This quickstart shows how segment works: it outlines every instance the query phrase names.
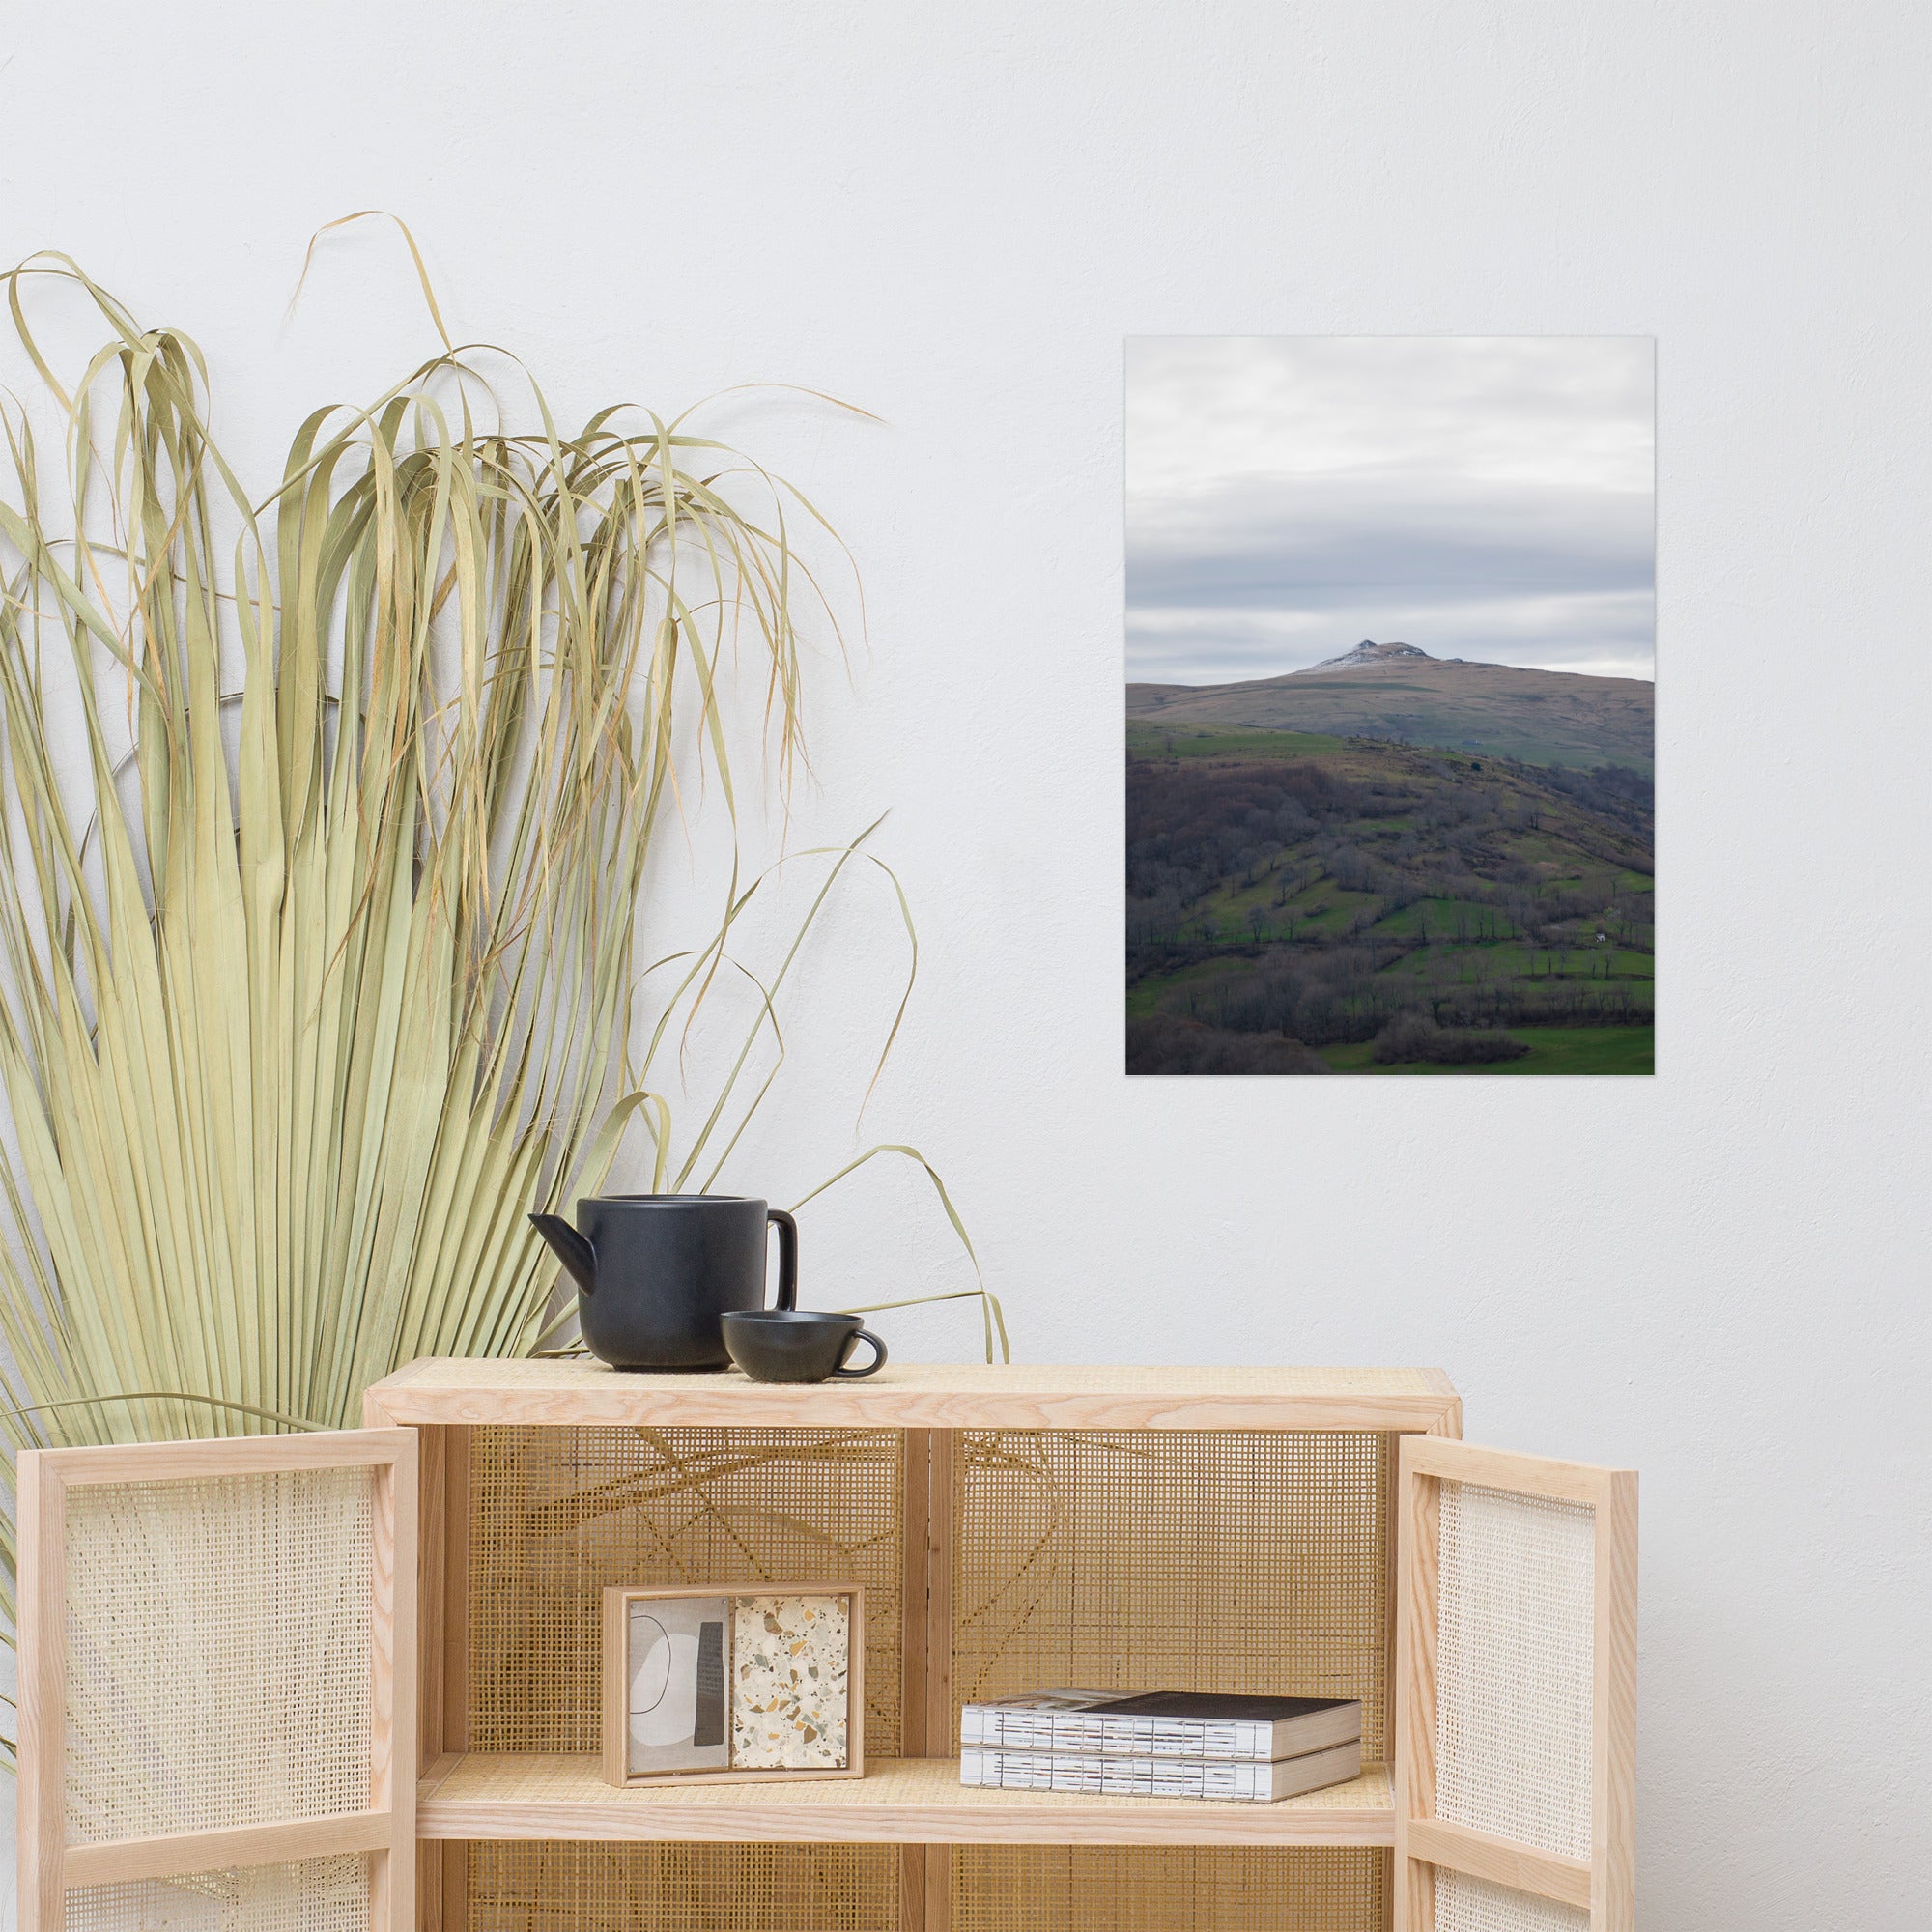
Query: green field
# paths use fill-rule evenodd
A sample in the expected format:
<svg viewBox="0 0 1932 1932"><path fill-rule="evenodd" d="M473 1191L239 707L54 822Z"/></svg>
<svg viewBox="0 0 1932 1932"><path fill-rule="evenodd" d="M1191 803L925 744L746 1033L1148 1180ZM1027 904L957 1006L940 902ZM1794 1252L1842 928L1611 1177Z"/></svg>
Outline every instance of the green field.
<svg viewBox="0 0 1932 1932"><path fill-rule="evenodd" d="M1654 955L1612 946L1548 948L1514 942L1458 944L1433 943L1420 947L1384 970L1392 974L1425 977L1435 971L1471 983L1486 982L1500 977L1589 980L1654 980Z"/></svg>
<svg viewBox="0 0 1932 1932"><path fill-rule="evenodd" d="M1129 1017L1141 1016L1156 1009L1163 995L1174 988L1199 984L1221 975L1238 974L1244 970L1247 962L1237 954L1224 959L1209 959L1156 978L1151 977L1129 989L1127 995L1127 1010Z"/></svg>
<svg viewBox="0 0 1932 1932"><path fill-rule="evenodd" d="M1208 730L1196 727L1161 727L1129 722L1126 728L1128 753L1184 758L1231 757L1266 760L1303 757L1339 752L1344 748L1344 739L1328 734L1235 727Z"/></svg>
<svg viewBox="0 0 1932 1932"><path fill-rule="evenodd" d="M1514 1027L1507 1029L1510 1037L1529 1044L1531 1051L1520 1059L1505 1063L1454 1065L1414 1063L1382 1065L1374 1062L1371 1042L1318 1049L1336 1071L1375 1074L1512 1075L1517 1074L1653 1074L1654 1070L1654 1026L1629 1027Z"/></svg>

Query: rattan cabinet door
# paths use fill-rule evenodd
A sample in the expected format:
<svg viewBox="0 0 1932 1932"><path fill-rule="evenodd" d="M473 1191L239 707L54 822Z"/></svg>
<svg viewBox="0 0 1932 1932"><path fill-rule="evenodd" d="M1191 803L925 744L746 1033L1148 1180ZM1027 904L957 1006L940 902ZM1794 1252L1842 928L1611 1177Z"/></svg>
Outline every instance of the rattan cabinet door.
<svg viewBox="0 0 1932 1932"><path fill-rule="evenodd" d="M408 1932L414 1918L416 1433L407 1428L25 1452L19 1457L19 1928L30 1932Z"/></svg>
<svg viewBox="0 0 1932 1932"><path fill-rule="evenodd" d="M1636 1474L1511 1454L1435 1437L1405 1435L1400 1454L1396 1770L1396 1932L1634 1932L1634 1794L1636 1578Z"/></svg>

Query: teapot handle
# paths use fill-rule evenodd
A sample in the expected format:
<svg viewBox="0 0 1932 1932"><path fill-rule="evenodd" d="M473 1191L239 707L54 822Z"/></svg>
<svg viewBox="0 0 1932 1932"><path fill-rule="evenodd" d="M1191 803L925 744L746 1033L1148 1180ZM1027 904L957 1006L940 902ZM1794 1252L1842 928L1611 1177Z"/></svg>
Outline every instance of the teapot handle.
<svg viewBox="0 0 1932 1932"><path fill-rule="evenodd" d="M798 1245L796 1224L792 1215L785 1210L773 1208L768 1210L768 1221L778 1228L780 1239L780 1284L775 1307L780 1310L790 1311L796 1309Z"/></svg>

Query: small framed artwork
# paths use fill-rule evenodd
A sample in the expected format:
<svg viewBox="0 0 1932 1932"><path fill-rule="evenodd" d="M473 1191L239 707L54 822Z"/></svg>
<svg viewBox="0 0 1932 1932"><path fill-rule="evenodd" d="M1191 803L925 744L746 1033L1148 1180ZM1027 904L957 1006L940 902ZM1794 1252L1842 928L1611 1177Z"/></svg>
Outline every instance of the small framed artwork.
<svg viewBox="0 0 1932 1932"><path fill-rule="evenodd" d="M773 1587L608 1587L604 1593L602 1729L604 1776L613 1785L705 1779L754 1781L863 1776L863 1590L848 1583L807 1583Z"/></svg>

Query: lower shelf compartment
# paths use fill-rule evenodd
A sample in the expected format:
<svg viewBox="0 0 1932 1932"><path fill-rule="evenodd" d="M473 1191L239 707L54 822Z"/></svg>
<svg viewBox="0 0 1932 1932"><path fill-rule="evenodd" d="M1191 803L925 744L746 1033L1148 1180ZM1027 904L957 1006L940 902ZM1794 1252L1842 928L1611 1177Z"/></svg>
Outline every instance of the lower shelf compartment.
<svg viewBox="0 0 1932 1932"><path fill-rule="evenodd" d="M603 1780L595 1756L469 1755L440 1758L418 1784L417 1836L433 1840L560 1839L827 1843L1105 1845L1391 1846L1395 1817L1387 1767L1372 1764L1355 1780L1269 1804L996 1791L962 1787L953 1759L885 1759L871 1765L863 1778L759 1784L687 1784L619 1789Z"/></svg>

